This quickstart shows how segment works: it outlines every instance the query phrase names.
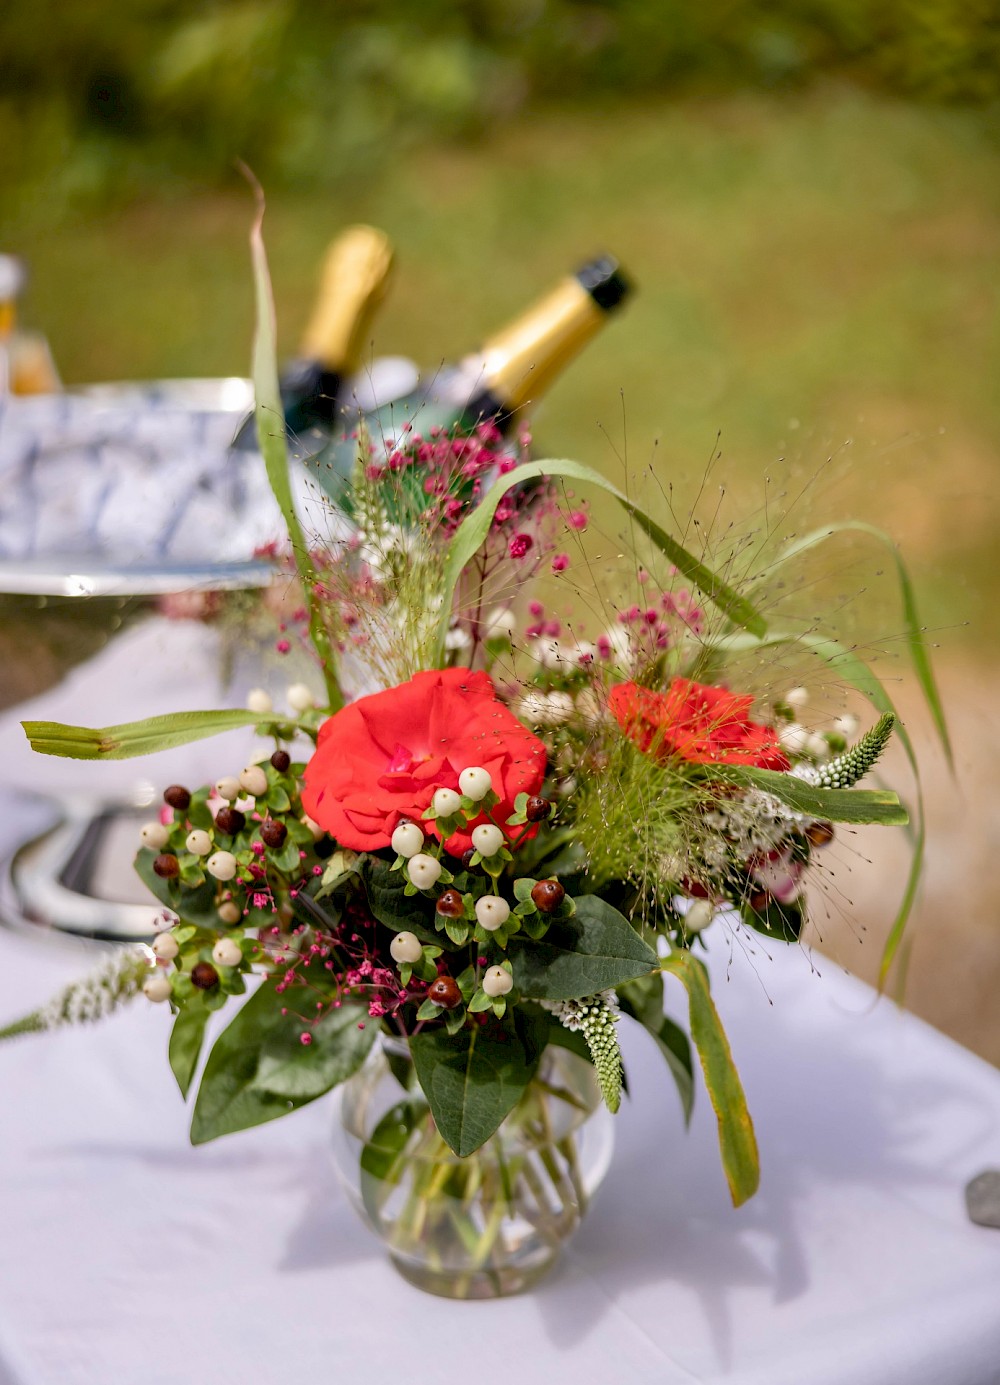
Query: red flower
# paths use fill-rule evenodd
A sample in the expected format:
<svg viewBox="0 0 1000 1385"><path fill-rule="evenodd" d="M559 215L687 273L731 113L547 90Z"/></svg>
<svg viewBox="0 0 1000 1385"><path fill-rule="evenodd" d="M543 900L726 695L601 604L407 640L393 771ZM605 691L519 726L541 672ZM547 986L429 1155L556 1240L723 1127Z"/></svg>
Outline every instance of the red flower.
<svg viewBox="0 0 1000 1385"><path fill-rule="evenodd" d="M501 800L493 814L501 824L513 811L513 801L518 793L538 794L547 768L545 745L521 724L497 698L492 681L486 673L449 669L421 673L398 687L354 701L326 721L320 729L317 748L305 771L302 801L307 813L343 846L357 850L374 850L388 846L393 831L401 819L410 818L431 833L434 826L420 821L438 787L458 789L458 776L466 767L485 767ZM445 845L450 853L458 856L471 845L469 831L455 833Z"/></svg>
<svg viewBox="0 0 1000 1385"><path fill-rule="evenodd" d="M675 677L664 694L629 683L614 686L609 693L609 708L626 735L642 750L664 763L673 756L692 763L719 763L745 765L780 771L788 770L791 763L781 747L775 729L748 720L752 697L735 695L725 690Z"/></svg>

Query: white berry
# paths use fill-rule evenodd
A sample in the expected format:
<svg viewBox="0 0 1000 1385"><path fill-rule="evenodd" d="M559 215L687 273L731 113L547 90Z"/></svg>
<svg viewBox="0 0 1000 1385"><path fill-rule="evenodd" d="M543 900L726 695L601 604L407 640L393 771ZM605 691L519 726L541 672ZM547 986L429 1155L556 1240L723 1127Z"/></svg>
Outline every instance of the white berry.
<svg viewBox="0 0 1000 1385"><path fill-rule="evenodd" d="M461 806L461 796L453 790L448 788L440 788L434 792L432 804L435 815L442 817L450 817L457 813Z"/></svg>
<svg viewBox="0 0 1000 1385"><path fill-rule="evenodd" d="M199 829L194 829L188 834L185 844L188 851L197 856L206 856L212 851L212 839L206 831Z"/></svg>
<svg viewBox="0 0 1000 1385"><path fill-rule="evenodd" d="M252 765L244 768L239 777L240 787L248 794L256 798L266 793L268 785L267 776L262 767L258 765Z"/></svg>
<svg viewBox="0 0 1000 1385"><path fill-rule="evenodd" d="M226 967L233 967L238 965L242 959L242 953L239 943L231 938L220 938L214 945L212 955L213 959L218 965Z"/></svg>
<svg viewBox="0 0 1000 1385"><path fill-rule="evenodd" d="M222 902L217 910L220 921L225 924L230 925L237 923L242 916L242 911L237 903L232 900Z"/></svg>
<svg viewBox="0 0 1000 1385"><path fill-rule="evenodd" d="M798 686L789 689L785 695L784 700L785 704L792 709L798 711L803 709L808 705L809 699L809 694L806 688Z"/></svg>
<svg viewBox="0 0 1000 1385"><path fill-rule="evenodd" d="M158 959L164 961L172 961L179 953L179 944L171 932L162 932L155 937L152 944L152 950Z"/></svg>
<svg viewBox="0 0 1000 1385"><path fill-rule="evenodd" d="M491 895L485 895L476 901L475 908L476 916L479 923L486 931L494 931L507 922L510 914L510 907L504 899Z"/></svg>
<svg viewBox="0 0 1000 1385"><path fill-rule="evenodd" d="M390 944L390 952L393 959L400 964L411 964L417 962L422 955L422 946L416 935L408 931L403 931L395 935Z"/></svg>
<svg viewBox="0 0 1000 1385"><path fill-rule="evenodd" d="M155 1003L160 1003L165 1001L170 997L172 988L169 977L159 969L143 981L143 992L147 999Z"/></svg>
<svg viewBox="0 0 1000 1385"><path fill-rule="evenodd" d="M781 745L792 754L801 753L806 749L810 734L806 728L796 723L791 723L780 731L779 738Z"/></svg>
<svg viewBox="0 0 1000 1385"><path fill-rule="evenodd" d="M829 746L825 737L820 733L815 733L809 736L807 744L807 749L810 755L819 760L823 760L829 758L830 752Z"/></svg>
<svg viewBox="0 0 1000 1385"><path fill-rule="evenodd" d="M412 858L420 851L424 844L424 835L419 826L411 822L406 822L398 825L392 833L391 842L392 847L400 857Z"/></svg>
<svg viewBox="0 0 1000 1385"><path fill-rule="evenodd" d="M292 710L298 712L304 712L314 707L315 699L310 689L304 683L297 683L288 687L286 694L287 703Z"/></svg>
<svg viewBox="0 0 1000 1385"><path fill-rule="evenodd" d="M168 829L158 821L150 821L143 825L140 831L140 836L143 846L159 851L166 845L169 837Z"/></svg>
<svg viewBox="0 0 1000 1385"><path fill-rule="evenodd" d="M212 877L221 881L231 880L235 876L237 869L236 857L231 853L225 850L216 852L207 859L206 868L208 872Z"/></svg>
<svg viewBox="0 0 1000 1385"><path fill-rule="evenodd" d="M684 916L684 929L689 933L699 932L711 923L716 912L710 901L703 899L696 899Z"/></svg>
<svg viewBox="0 0 1000 1385"><path fill-rule="evenodd" d="M858 728L858 720L852 713L845 713L834 720L834 729L846 740L850 741L856 733Z"/></svg>
<svg viewBox="0 0 1000 1385"><path fill-rule="evenodd" d="M238 779L231 776L227 776L222 778L216 782L215 787L217 794L222 798L231 802L239 798L241 791L240 783Z"/></svg>
<svg viewBox="0 0 1000 1385"><path fill-rule="evenodd" d="M249 692L246 702L247 709L253 713L263 715L273 711L273 703L269 694L264 689L256 688Z"/></svg>
<svg viewBox="0 0 1000 1385"><path fill-rule="evenodd" d="M471 837L472 843L475 848L483 857L488 858L494 856L500 849L504 842L504 835L498 827L490 823L484 823L472 830Z"/></svg>
<svg viewBox="0 0 1000 1385"><path fill-rule="evenodd" d="M417 853L408 860L407 872L410 880L418 889L425 890L430 889L439 879L441 872L440 862L435 858L422 853Z"/></svg>
<svg viewBox="0 0 1000 1385"><path fill-rule="evenodd" d="M496 998L507 994L512 989L514 984L512 975L501 966L493 966L486 971L482 979L482 988L486 995L492 998Z"/></svg>
<svg viewBox="0 0 1000 1385"><path fill-rule="evenodd" d="M475 801L480 801L493 787L490 774L483 767L473 766L463 770L459 777L459 784L461 791L466 797Z"/></svg>

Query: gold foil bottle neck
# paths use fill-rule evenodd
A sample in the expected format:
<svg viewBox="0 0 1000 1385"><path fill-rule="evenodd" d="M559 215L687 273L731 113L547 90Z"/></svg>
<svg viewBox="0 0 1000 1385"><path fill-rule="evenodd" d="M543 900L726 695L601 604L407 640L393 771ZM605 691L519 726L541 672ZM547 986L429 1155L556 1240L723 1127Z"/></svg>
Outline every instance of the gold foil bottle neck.
<svg viewBox="0 0 1000 1385"><path fill-rule="evenodd" d="M555 379L605 324L607 316L576 277L570 276L556 284L553 290L513 321L488 338L468 362L480 365L482 383L509 411L513 411L544 395Z"/></svg>
<svg viewBox="0 0 1000 1385"><path fill-rule="evenodd" d="M383 231L365 225L347 227L330 245L324 261L316 303L303 337L299 355L304 359L319 362L325 369L343 374L357 367L364 355L373 318L386 292L393 261L392 245Z"/></svg>

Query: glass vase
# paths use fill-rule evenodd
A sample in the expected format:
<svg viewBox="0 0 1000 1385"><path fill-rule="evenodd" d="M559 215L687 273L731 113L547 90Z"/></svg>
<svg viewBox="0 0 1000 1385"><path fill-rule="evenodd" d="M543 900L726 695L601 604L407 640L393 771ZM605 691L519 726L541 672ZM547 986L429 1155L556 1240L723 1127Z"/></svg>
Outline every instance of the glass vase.
<svg viewBox="0 0 1000 1385"><path fill-rule="evenodd" d="M444 1143L415 1079L406 1043L384 1038L358 1073L338 1090L334 1135L334 1164L352 1205L385 1245L396 1269L415 1286L444 1297L478 1299L505 1296L528 1290L548 1271L579 1224L609 1165L613 1144L612 1119L602 1102L593 1066L573 1053L550 1044L524 1096L495 1133L476 1153L461 1159Z"/></svg>

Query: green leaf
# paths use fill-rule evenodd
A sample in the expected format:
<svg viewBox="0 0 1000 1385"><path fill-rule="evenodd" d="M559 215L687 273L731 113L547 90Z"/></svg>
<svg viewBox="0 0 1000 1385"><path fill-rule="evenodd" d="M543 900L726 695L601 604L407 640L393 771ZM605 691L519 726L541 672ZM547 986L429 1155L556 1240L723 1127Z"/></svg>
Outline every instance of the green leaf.
<svg viewBox="0 0 1000 1385"><path fill-rule="evenodd" d="M262 1044L254 1086L269 1094L296 1099L311 1099L322 1095L354 1073L360 1066L378 1034L378 1024L368 1019L363 1006L343 1003L339 1008L331 1009L310 1027L311 1043L307 1046L300 1042L301 1021L296 1023L291 1034L283 1028L274 1030Z"/></svg>
<svg viewBox="0 0 1000 1385"><path fill-rule="evenodd" d="M433 927L433 913L426 897L418 892L407 894L406 889L408 883L402 872L393 872L389 863L376 856L366 854L358 860L357 871L364 885L371 913L380 923L394 931L411 931L423 942L439 946L446 945L444 939Z"/></svg>
<svg viewBox="0 0 1000 1385"><path fill-rule="evenodd" d="M406 1151L419 1118L427 1112L427 1106L423 1100L408 1098L391 1107L376 1125L360 1156L362 1199L374 1226L379 1227L383 1205L407 1168Z"/></svg>
<svg viewBox="0 0 1000 1385"><path fill-rule="evenodd" d="M895 792L889 790L827 789L816 787L789 773L723 764L705 769L703 777L712 781L755 787L773 795L795 811L829 821L861 824L906 825L910 818Z"/></svg>
<svg viewBox="0 0 1000 1385"><path fill-rule="evenodd" d="M265 1048L272 1079L281 1084L277 1056L297 1045L305 1052L299 1040L304 1027L302 1016L296 1014L295 991L277 992L277 979L268 979L260 986L217 1039L204 1070L192 1119L191 1142L198 1144L271 1121L303 1106L322 1092L314 1090L300 1095L284 1095L257 1084ZM355 1028L339 1040L349 1044L343 1059L324 1091L359 1067L377 1032L377 1023L366 1024L364 1031L355 1026L366 1018L365 1010L347 1002L335 1014L349 1013ZM309 1004L312 991L301 1003Z"/></svg>
<svg viewBox="0 0 1000 1385"><path fill-rule="evenodd" d="M462 573L486 539L500 501L509 490L530 481L545 478L571 479L595 485L616 498L626 511L666 558L737 625L761 636L766 632L766 623L754 607L669 535L623 493L594 470L574 461L550 459L521 465L497 480L486 495L458 528L448 547L443 578L443 601L439 620L436 663L443 663L444 644L452 612L452 598Z"/></svg>
<svg viewBox="0 0 1000 1385"><path fill-rule="evenodd" d="M21 724L34 751L42 754L77 759L124 759L142 756L216 735L235 728L254 725L260 721L260 715L244 710L218 710L214 711L189 711L162 715L134 722L98 729L74 726L44 721L26 721Z"/></svg>
<svg viewBox="0 0 1000 1385"><path fill-rule="evenodd" d="M650 1033L666 1062L677 1087L686 1124L690 1123L694 1101L693 1065L690 1040L684 1030L663 1012L663 975L657 974L617 988L622 1011L638 1022Z"/></svg>
<svg viewBox="0 0 1000 1385"><path fill-rule="evenodd" d="M535 1027L521 1014L516 1030L495 1024L472 1025L451 1038L441 1029L428 1029L409 1040L417 1075L440 1134L456 1154L465 1158L487 1141L522 1097L537 1068L542 1048L536 1041Z"/></svg>
<svg viewBox="0 0 1000 1385"><path fill-rule="evenodd" d="M806 913L803 904L796 900L783 904L774 899L770 899L763 911L754 910L747 902L741 910L742 922L767 937L786 942L798 941L806 920Z"/></svg>
<svg viewBox="0 0 1000 1385"><path fill-rule="evenodd" d="M663 969L678 977L687 990L689 999L691 1035L699 1055L707 1088L717 1119L721 1157L734 1206L739 1206L753 1195L759 1185L759 1159L754 1129L740 1080L733 1061L728 1041L710 994L704 967L688 951L676 950L662 962Z"/></svg>
<svg viewBox="0 0 1000 1385"><path fill-rule="evenodd" d="M205 1029L209 1014L199 994L184 1005L177 1015L171 1031L168 1051L170 1064L182 1096L186 1099L202 1047Z"/></svg>
<svg viewBox="0 0 1000 1385"><path fill-rule="evenodd" d="M576 914L552 923L541 942L530 941L518 936L511 939L508 950L519 991L527 998L558 1000L582 998L646 974L658 966L657 955L619 912L597 896L584 896L576 900Z"/></svg>
<svg viewBox="0 0 1000 1385"><path fill-rule="evenodd" d="M307 543L297 516L290 478L285 421L281 400L276 357L276 327L274 301L262 231L265 204L262 190L250 171L243 165L243 170L254 190L257 210L250 236L255 294L256 317L252 367L258 444L263 457L270 486L283 517L309 611L309 632L325 680L329 709L334 712L343 705L336 670L335 654L324 623L322 606L317 590L316 575Z"/></svg>
<svg viewBox="0 0 1000 1385"><path fill-rule="evenodd" d="M134 868L142 881L156 898L174 912L186 923L215 930L219 928L219 917L215 902L216 884L215 880L206 880L195 888L187 888L181 885L177 879L166 880L156 875L152 867L158 853L148 848L140 848L134 861Z"/></svg>

